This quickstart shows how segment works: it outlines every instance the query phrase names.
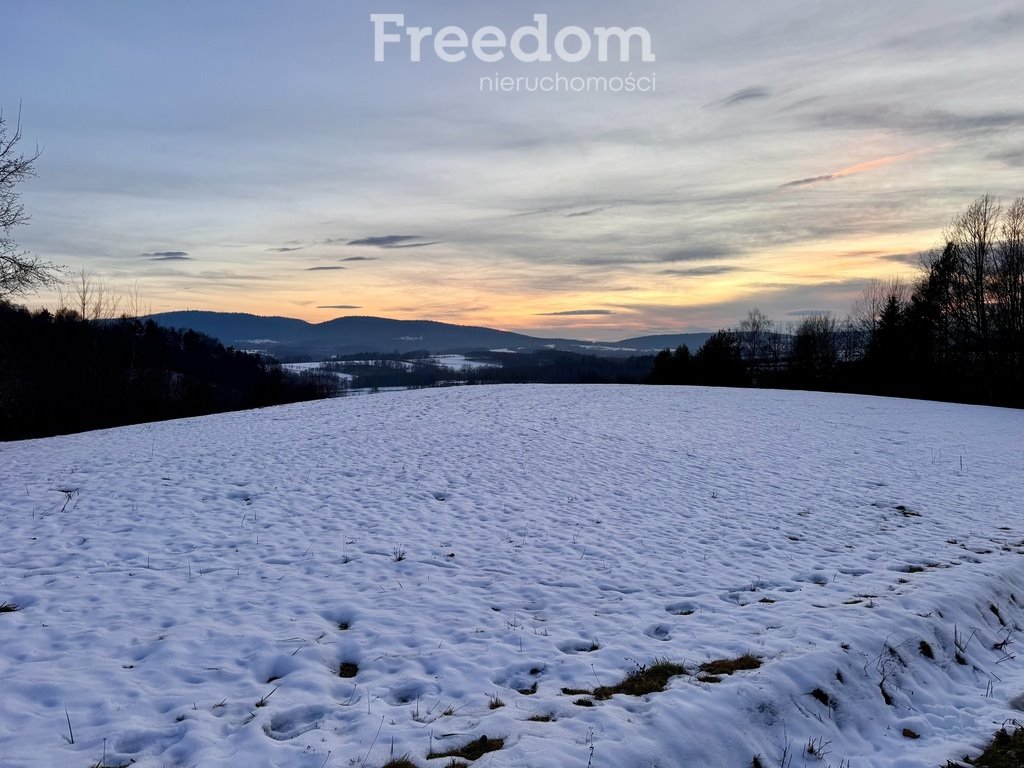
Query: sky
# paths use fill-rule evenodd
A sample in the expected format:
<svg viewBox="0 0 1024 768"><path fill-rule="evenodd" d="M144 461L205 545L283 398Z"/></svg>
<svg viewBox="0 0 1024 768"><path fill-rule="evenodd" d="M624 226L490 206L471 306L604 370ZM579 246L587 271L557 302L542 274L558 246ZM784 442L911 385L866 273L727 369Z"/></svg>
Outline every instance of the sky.
<svg viewBox="0 0 1024 768"><path fill-rule="evenodd" d="M824 310L842 317L870 279L915 275L921 253L938 245L949 219L982 193L1008 201L1024 193L1024 10L1017 0L864 2L649 0L626 4L598 0L494 4L481 2L161 0L9 0L3 5L0 104L10 124L21 108L24 148L44 150L21 196L32 221L13 236L40 258L101 278L116 291L135 286L149 310L210 309L323 320L354 314L475 324L546 335L605 340L734 326L755 306L781 322ZM499 28L507 39L545 14L552 62L521 62L509 46L500 62L481 62L470 47L461 62L442 61L428 36L415 63L406 28ZM654 61L645 61L636 37L626 60L599 60L596 28L641 28L649 34ZM383 43L383 61L376 61L374 14L403 14L405 27L381 27L402 40ZM568 26L594 43L590 57L570 62L583 40L568 35L561 58L553 40ZM538 92L539 79L560 77L588 86ZM54 294L40 294L29 304L53 304ZM629 76L651 88L626 91ZM502 77L521 89L497 89Z"/></svg>

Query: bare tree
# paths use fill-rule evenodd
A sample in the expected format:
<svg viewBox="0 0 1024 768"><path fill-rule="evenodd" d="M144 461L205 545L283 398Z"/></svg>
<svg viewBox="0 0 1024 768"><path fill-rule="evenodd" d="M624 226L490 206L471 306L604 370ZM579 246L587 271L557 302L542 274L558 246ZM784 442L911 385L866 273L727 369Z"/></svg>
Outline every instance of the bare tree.
<svg viewBox="0 0 1024 768"><path fill-rule="evenodd" d="M100 321L100 319L113 319L118 316L118 311L121 306L121 297L114 293L101 278L94 278L93 273L83 268L79 273L75 282L71 284L71 307L84 319L91 321ZM60 299L61 305L66 305L67 299L61 292Z"/></svg>
<svg viewBox="0 0 1024 768"><path fill-rule="evenodd" d="M989 292L993 270L1001 211L1001 206L994 196L986 194L976 200L962 213L955 217L945 234L945 241L953 246L956 262L954 281L955 318L964 342L979 349L984 359L988 356L990 337Z"/></svg>
<svg viewBox="0 0 1024 768"><path fill-rule="evenodd" d="M841 323L837 326L839 359L844 362L849 363L860 359L864 356L867 343L857 321L852 314L848 314Z"/></svg>
<svg viewBox="0 0 1024 768"><path fill-rule="evenodd" d="M138 319L146 315L150 314L148 305L144 305L140 292L137 280L132 286L125 291L123 311L121 316L131 319Z"/></svg>
<svg viewBox="0 0 1024 768"><path fill-rule="evenodd" d="M894 297L901 304L905 304L909 298L909 288L897 275L887 280L872 279L864 289L861 295L854 303L851 309L851 320L853 325L862 332L873 333L877 328L886 307Z"/></svg>
<svg viewBox="0 0 1024 768"><path fill-rule="evenodd" d="M826 380L833 373L839 360L840 347L839 326L834 318L827 313L810 315L800 321L793 336L792 351L792 364L794 369L803 380L805 384L812 383L816 380Z"/></svg>
<svg viewBox="0 0 1024 768"><path fill-rule="evenodd" d="M38 146L31 154L18 154L15 149L22 138L20 113L12 133L8 135L4 115L0 111L0 301L28 293L56 282L59 271L55 265L42 261L22 250L11 238L12 231L18 226L26 224L29 219L21 202L17 185L34 176L34 163L41 154Z"/></svg>
<svg viewBox="0 0 1024 768"><path fill-rule="evenodd" d="M768 334L765 350L767 362L765 366L775 373L782 368L785 359L788 355L791 342L793 328L792 323L773 323L773 331Z"/></svg>
<svg viewBox="0 0 1024 768"><path fill-rule="evenodd" d="M739 337L741 353L755 379L768 361L771 341L770 337L775 333L773 321L757 308L750 310L746 319L741 322L739 329Z"/></svg>
<svg viewBox="0 0 1024 768"><path fill-rule="evenodd" d="M850 312L853 323L859 331L870 334L876 330L885 304L887 289L885 282L873 278L863 290L861 296L854 301Z"/></svg>
<svg viewBox="0 0 1024 768"><path fill-rule="evenodd" d="M858 359L864 355L872 337L877 331L887 307L895 303L902 307L909 302L910 290L907 284L896 275L886 280L872 279L863 290L861 296L853 303L850 313L843 326L843 332L846 336L842 351L844 359L848 361Z"/></svg>
<svg viewBox="0 0 1024 768"><path fill-rule="evenodd" d="M1024 353L1024 197L1019 197L1003 213L1000 231L1000 241L996 251L993 286L995 314L998 331L1009 343L1011 350L1018 355Z"/></svg>
<svg viewBox="0 0 1024 768"><path fill-rule="evenodd" d="M70 313L86 320L111 320L120 318L137 319L150 314L149 305L144 302L137 282L127 289L120 291L112 287L101 277L97 277L90 271L82 268L74 278L57 286L58 301L57 311L61 313Z"/></svg>
<svg viewBox="0 0 1024 768"><path fill-rule="evenodd" d="M93 305L95 289L91 273L82 268L75 282L71 283L71 288L72 306L82 319L89 319L89 315Z"/></svg>

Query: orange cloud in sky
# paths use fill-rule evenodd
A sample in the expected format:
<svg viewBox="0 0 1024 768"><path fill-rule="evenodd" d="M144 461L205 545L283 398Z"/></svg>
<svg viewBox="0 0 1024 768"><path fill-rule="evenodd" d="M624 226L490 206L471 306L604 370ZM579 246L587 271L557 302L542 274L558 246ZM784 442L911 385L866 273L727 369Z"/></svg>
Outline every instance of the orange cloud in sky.
<svg viewBox="0 0 1024 768"><path fill-rule="evenodd" d="M781 189L806 186L826 182L866 172L931 152L934 148L925 148L880 158L855 165L829 174L801 179L783 184Z"/></svg>
<svg viewBox="0 0 1024 768"><path fill-rule="evenodd" d="M873 170L899 161L924 154L931 150L926 149L922 149L881 158L852 166L836 172L831 175L835 178L839 178Z"/></svg>

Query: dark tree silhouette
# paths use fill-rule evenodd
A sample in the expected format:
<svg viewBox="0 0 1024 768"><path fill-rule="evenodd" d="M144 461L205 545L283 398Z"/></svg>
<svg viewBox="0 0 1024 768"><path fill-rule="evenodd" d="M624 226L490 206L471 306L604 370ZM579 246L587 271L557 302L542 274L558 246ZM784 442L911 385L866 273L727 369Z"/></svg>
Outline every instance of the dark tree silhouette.
<svg viewBox="0 0 1024 768"><path fill-rule="evenodd" d="M792 342L791 365L795 385L802 388L829 388L833 386L839 359L839 341L837 323L831 316L822 314L805 317L797 326Z"/></svg>
<svg viewBox="0 0 1024 768"><path fill-rule="evenodd" d="M336 377L297 376L260 357L227 349L214 339L191 331L182 332L133 319L91 322L68 310L52 314L44 310L33 313L0 301L0 439L37 437L126 424L263 406L330 396Z"/></svg>
<svg viewBox="0 0 1024 768"><path fill-rule="evenodd" d="M696 382L704 385L713 386L741 387L749 385L750 381L743 359L739 336L731 331L719 331L706 341L696 356Z"/></svg>
<svg viewBox="0 0 1024 768"><path fill-rule="evenodd" d="M0 300L22 295L55 282L59 272L54 265L30 255L20 248L11 236L14 229L27 223L29 219L20 200L19 184L34 176L34 164L41 154L38 148L30 154L18 154L17 147L22 138L20 113L12 133L8 134L7 125L4 115L0 111Z"/></svg>

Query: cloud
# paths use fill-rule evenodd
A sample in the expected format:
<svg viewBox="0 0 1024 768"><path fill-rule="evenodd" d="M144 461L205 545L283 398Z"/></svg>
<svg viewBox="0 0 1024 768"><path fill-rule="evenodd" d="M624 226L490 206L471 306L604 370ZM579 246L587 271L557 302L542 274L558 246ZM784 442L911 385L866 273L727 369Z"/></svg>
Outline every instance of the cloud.
<svg viewBox="0 0 1024 768"><path fill-rule="evenodd" d="M283 253L288 253L303 250L305 246L292 246L290 247L278 247L266 249L270 252Z"/></svg>
<svg viewBox="0 0 1024 768"><path fill-rule="evenodd" d="M356 262L373 261L380 260L376 257L353 256L340 259L339 261L344 262Z"/></svg>
<svg viewBox="0 0 1024 768"><path fill-rule="evenodd" d="M909 253L884 254L880 258L885 261L911 265L914 266L920 266L928 254L928 252L913 252Z"/></svg>
<svg viewBox="0 0 1024 768"><path fill-rule="evenodd" d="M707 265L692 268L670 269L659 272L661 275L677 277L699 277L720 275L739 271L743 271L741 267L726 265Z"/></svg>
<svg viewBox="0 0 1024 768"><path fill-rule="evenodd" d="M304 271L332 271L345 270L347 267L339 266L315 266L313 267L309 267Z"/></svg>
<svg viewBox="0 0 1024 768"><path fill-rule="evenodd" d="M216 292L236 290L254 294L269 287L277 278L264 275L241 273L228 269L211 269L189 274L178 271L162 271L159 276L164 279L166 285L175 294L185 291L193 291L205 293L212 291Z"/></svg>
<svg viewBox="0 0 1024 768"><path fill-rule="evenodd" d="M412 248L425 247L438 244L438 241L426 242L414 242L424 239L418 235L386 235L384 236L374 236L348 241L346 245L355 246L370 246L388 249L401 248Z"/></svg>
<svg viewBox="0 0 1024 768"><path fill-rule="evenodd" d="M1024 151L1018 150L1009 150L1009 151L987 154L987 158L1001 162L1011 167L1017 168L1024 167Z"/></svg>
<svg viewBox="0 0 1024 768"><path fill-rule="evenodd" d="M190 279L197 277L215 282L223 280L252 281L269 282L276 279L270 276L248 273L239 273L232 270L222 269L211 269L199 273L199 275L190 275Z"/></svg>
<svg viewBox="0 0 1024 768"><path fill-rule="evenodd" d="M388 235L384 236L375 236L352 240L346 244L354 246L362 245L386 248L409 241L421 240L421 237L417 235Z"/></svg>
<svg viewBox="0 0 1024 768"><path fill-rule="evenodd" d="M876 250L868 250L863 249L859 250L852 250L834 254L838 258L854 258L876 256L883 255L883 252Z"/></svg>
<svg viewBox="0 0 1024 768"><path fill-rule="evenodd" d="M429 241L431 242L414 243L402 244L390 246L385 246L387 249L392 249L418 248L431 246L440 244L441 241Z"/></svg>
<svg viewBox="0 0 1024 768"><path fill-rule="evenodd" d="M805 186L834 180L866 172L898 162L902 160L923 154L932 150L918 150L880 158L862 163L828 174L801 179L782 184L779 188L784 189Z"/></svg>
<svg viewBox="0 0 1024 768"><path fill-rule="evenodd" d="M765 87L759 86L753 86L738 90L722 99L707 105L713 108L726 108L749 101L766 99L771 96L771 91Z"/></svg>
<svg viewBox="0 0 1024 768"><path fill-rule="evenodd" d="M325 309L346 310L350 310L361 309L362 307L358 305L321 305L316 308L319 309Z"/></svg>
<svg viewBox="0 0 1024 768"><path fill-rule="evenodd" d="M591 216L608 210L611 206L604 206L576 212L572 212L565 214L567 218L575 218Z"/></svg>
<svg viewBox="0 0 1024 768"><path fill-rule="evenodd" d="M831 314L830 310L822 309L799 309L786 312L786 317L813 317L826 316Z"/></svg>
<svg viewBox="0 0 1024 768"><path fill-rule="evenodd" d="M616 314L613 310L590 309L575 310L561 311L543 313L539 313L535 316L604 316Z"/></svg>
<svg viewBox="0 0 1024 768"><path fill-rule="evenodd" d="M616 254L606 255L590 255L573 258L572 263L588 267L629 267L654 264L699 261L717 261L740 258L744 255L740 250L714 244L704 244L693 246L685 246L666 252L633 256ZM605 280L599 273L594 277L599 283Z"/></svg>
<svg viewBox="0 0 1024 768"><path fill-rule="evenodd" d="M165 251L139 254L144 258L154 261L177 261L192 260L192 257L187 252L181 251Z"/></svg>
<svg viewBox="0 0 1024 768"><path fill-rule="evenodd" d="M923 51L934 52L936 40L942 40L944 44L953 47L968 47L979 44L991 46L1002 38L1010 37L1016 40L1024 26L1024 15L1018 11L1003 11L995 14L966 19L958 15L946 19L936 15L936 23L882 40L880 48L902 49L913 55Z"/></svg>
<svg viewBox="0 0 1024 768"><path fill-rule="evenodd" d="M733 249L713 244L707 244L696 246L688 246L664 253L655 260L662 263L699 261L713 261L740 257L738 253Z"/></svg>
<svg viewBox="0 0 1024 768"><path fill-rule="evenodd" d="M1024 111L1005 109L971 113L950 111L941 109L913 110L884 104L866 103L822 112L815 117L817 124L827 128L877 130L885 128L900 132L937 133L956 137L966 135L985 133L1024 126Z"/></svg>
<svg viewBox="0 0 1024 768"><path fill-rule="evenodd" d="M789 188L815 184L821 182L830 181L840 177L833 174L821 175L823 176L810 177L789 182L782 184L779 188Z"/></svg>

